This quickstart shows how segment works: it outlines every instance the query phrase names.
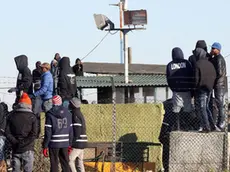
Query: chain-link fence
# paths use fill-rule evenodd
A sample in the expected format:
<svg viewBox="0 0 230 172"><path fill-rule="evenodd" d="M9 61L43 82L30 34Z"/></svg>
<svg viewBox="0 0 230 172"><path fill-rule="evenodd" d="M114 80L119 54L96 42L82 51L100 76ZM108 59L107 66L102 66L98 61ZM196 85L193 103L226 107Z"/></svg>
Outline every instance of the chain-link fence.
<svg viewBox="0 0 230 172"><path fill-rule="evenodd" d="M165 171L190 172L194 171L201 172L222 172L228 168L228 125L221 129L214 126L201 129L202 114L203 106L201 102L202 97L197 97L189 100L192 102L191 111L185 111L188 105L183 109L176 113L174 108L172 99L158 99L146 96L142 97L138 95L134 96L130 93L122 95L115 94L117 88L113 87L111 97L107 99L108 95L100 97L99 104L82 104L81 110L85 117L88 137L88 145L84 152L84 163L87 172L96 171L104 172L115 171L138 171L142 172L149 171ZM39 171L49 172L49 158L45 158L42 153L42 148L41 144L43 140L44 130L45 115L41 113L41 134L40 138L36 140L35 149L34 172ZM210 104L214 124L217 124L219 111L216 99L213 98ZM228 101L226 98L225 103L225 115L228 111ZM11 160L10 153L7 148L7 160ZM228 122L228 114L225 118L226 125ZM120 103L122 98L127 104Z"/></svg>

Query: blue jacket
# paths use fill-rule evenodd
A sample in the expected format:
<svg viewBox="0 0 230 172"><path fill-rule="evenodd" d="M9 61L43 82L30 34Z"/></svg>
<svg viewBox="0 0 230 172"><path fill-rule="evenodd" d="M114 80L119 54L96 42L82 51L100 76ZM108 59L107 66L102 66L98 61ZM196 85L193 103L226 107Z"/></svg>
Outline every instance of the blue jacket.
<svg viewBox="0 0 230 172"><path fill-rule="evenodd" d="M42 77L41 84L41 88L33 94L37 97L37 96L41 96L42 99L45 100L51 99L53 95L53 78L51 73L49 72L51 71L46 71L48 72L43 73L41 77Z"/></svg>
<svg viewBox="0 0 230 172"><path fill-rule="evenodd" d="M68 110L68 109L62 106L54 106L51 110L47 112L46 116L45 129L45 135L43 144L43 148L66 148L70 146L71 146L72 142L73 135L72 122L72 115Z"/></svg>

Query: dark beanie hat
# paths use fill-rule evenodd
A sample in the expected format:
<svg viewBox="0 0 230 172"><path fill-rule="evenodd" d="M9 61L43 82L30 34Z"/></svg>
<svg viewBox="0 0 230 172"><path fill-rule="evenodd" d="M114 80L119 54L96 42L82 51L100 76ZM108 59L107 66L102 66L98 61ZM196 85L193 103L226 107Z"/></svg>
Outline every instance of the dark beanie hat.
<svg viewBox="0 0 230 172"><path fill-rule="evenodd" d="M196 47L194 48L201 48L205 50L207 53L207 45L205 41L203 40L198 40L196 44Z"/></svg>

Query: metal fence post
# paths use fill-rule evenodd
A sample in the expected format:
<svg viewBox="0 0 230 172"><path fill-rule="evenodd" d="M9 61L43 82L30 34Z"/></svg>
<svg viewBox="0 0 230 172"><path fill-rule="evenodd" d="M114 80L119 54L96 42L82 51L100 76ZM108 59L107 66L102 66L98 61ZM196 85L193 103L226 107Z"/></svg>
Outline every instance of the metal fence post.
<svg viewBox="0 0 230 172"><path fill-rule="evenodd" d="M111 77L112 91L112 101L113 105L112 118L112 128L113 140L113 144L112 149L113 147L112 156L112 166L111 171L114 172L116 171L115 165L116 159L116 90L113 77Z"/></svg>
<svg viewBox="0 0 230 172"><path fill-rule="evenodd" d="M225 127L224 142L224 157L223 162L224 160L223 165L223 170L227 170L229 169L229 165L228 150L228 143L229 145L228 140L228 99L225 99L225 115L226 113L225 118Z"/></svg>

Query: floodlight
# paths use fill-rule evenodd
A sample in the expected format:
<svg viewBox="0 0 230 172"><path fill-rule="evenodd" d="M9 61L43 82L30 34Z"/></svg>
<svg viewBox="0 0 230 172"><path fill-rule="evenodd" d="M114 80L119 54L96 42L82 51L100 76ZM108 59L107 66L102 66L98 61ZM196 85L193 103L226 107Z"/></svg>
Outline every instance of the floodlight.
<svg viewBox="0 0 230 172"><path fill-rule="evenodd" d="M109 18L102 14L94 14L94 18L96 25L98 29L103 30L107 27L109 26L109 29L112 30L114 29L114 24Z"/></svg>

